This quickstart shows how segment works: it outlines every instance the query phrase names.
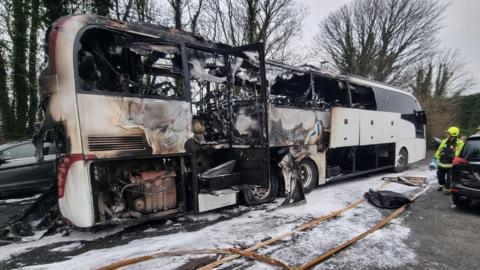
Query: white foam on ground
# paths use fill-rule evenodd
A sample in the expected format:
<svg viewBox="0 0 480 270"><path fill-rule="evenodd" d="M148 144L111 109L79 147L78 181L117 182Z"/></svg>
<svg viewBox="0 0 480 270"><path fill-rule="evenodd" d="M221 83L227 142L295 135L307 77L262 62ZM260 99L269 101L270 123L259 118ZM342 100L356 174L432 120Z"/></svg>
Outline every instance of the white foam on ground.
<svg viewBox="0 0 480 270"><path fill-rule="evenodd" d="M15 203L19 203L21 202L33 200L38 198L43 194L36 194L36 195L28 197L12 199L8 199L0 200L1 205L2 204L4 203L8 204Z"/></svg>
<svg viewBox="0 0 480 270"><path fill-rule="evenodd" d="M61 234L57 234L44 237L36 241L15 243L7 245L0 246L0 261L4 261L9 259L13 256L19 255L23 253L27 252L33 249L52 244L64 242L81 241L91 241L103 238L116 233L122 230L121 228L115 228L94 233L90 232L85 232L75 231L71 232L69 236L62 236Z"/></svg>
<svg viewBox="0 0 480 270"><path fill-rule="evenodd" d="M84 246L83 245L83 244L79 242L73 242L73 243L66 245L61 246L56 248L51 249L50 251L57 252L67 252L78 249Z"/></svg>
<svg viewBox="0 0 480 270"><path fill-rule="evenodd" d="M376 189L384 182L380 180L383 176L391 176L399 174L376 174L371 176L346 181L319 188L307 195L307 204L270 211L262 210L253 210L243 215L207 226L196 231L185 231L134 240L126 244L110 248L91 250L57 263L25 267L25 269L75 269L80 265L85 269L93 269L129 258L167 251L236 247L244 248L284 232L288 232L312 219L342 208L360 197L371 188ZM259 253L267 255L292 265L304 263L331 248L361 233L374 225L390 212L378 209L367 203L363 204L345 213L344 216L322 224L310 230L298 234L290 238L260 250ZM408 227L403 226L400 218L394 222L355 244L351 247L317 267L317 269L350 268L353 264L356 268L401 267L416 260L415 253L405 243L410 231ZM201 255L190 255L178 257L162 257L143 263L141 267L137 265L124 268L129 269L153 268L174 269L195 258L201 257ZM38 247L50 243L43 239L23 246L19 244L0 247L0 260L22 253L34 246ZM384 188L410 195L419 192L419 188L410 187L392 182ZM235 265L242 263L248 269L271 269L270 267L258 262L241 259L234 261ZM417 168L402 174L414 176L432 177L433 173L424 168ZM202 219L212 220L221 216L221 213L205 214ZM79 235L78 240L90 240ZM231 262L224 267L232 266Z"/></svg>

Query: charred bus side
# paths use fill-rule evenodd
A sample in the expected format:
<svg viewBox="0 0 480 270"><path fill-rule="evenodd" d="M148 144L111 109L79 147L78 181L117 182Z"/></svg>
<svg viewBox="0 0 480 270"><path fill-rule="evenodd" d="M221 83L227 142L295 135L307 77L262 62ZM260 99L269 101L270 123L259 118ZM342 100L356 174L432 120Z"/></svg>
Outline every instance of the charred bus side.
<svg viewBox="0 0 480 270"><path fill-rule="evenodd" d="M206 42L197 37L158 26L142 24L128 24L93 16L72 16L59 19L52 28L49 40L49 67L42 72L41 91L45 116L38 138L44 141L54 141L58 152L57 187L60 207L63 217L78 227L88 227L102 223L130 219L163 217L182 214L186 211L201 212L237 203L239 190L269 185L269 156L266 135L266 107L263 48L261 44L237 48ZM241 119L235 127L232 117ZM249 82L244 79L248 76L255 78ZM234 190L225 188L233 186L240 187ZM220 170L214 168L225 163ZM257 203L253 198L249 203Z"/></svg>
<svg viewBox="0 0 480 270"><path fill-rule="evenodd" d="M302 171L305 190L311 190L308 180L313 175L318 186L333 181L381 170L392 169L397 172L405 170L408 164L424 159L426 151L426 115L416 98L408 93L388 85L354 76L325 74L315 69L294 67L279 63L271 62L266 64L269 90L270 121L280 111L286 116L303 120L289 123L302 123L289 131L296 135L297 141L286 145L306 145L311 149L312 145L317 145L317 152L306 157L316 161ZM275 130L270 130L270 146L275 146ZM316 125L308 125L308 120L313 121ZM316 116L305 116L309 113ZM276 123L272 122L272 128ZM307 131L302 132L306 127Z"/></svg>
<svg viewBox="0 0 480 270"><path fill-rule="evenodd" d="M60 209L65 218L78 227L88 227L103 223L176 216L188 212L199 213L243 202L250 205L270 202L280 193L289 193L292 175L298 175L306 192L331 180L387 168L402 169L408 163L424 158L424 113L412 96L387 86L353 77L328 75L316 71L265 61L262 43L235 48L210 42L190 34L154 25L119 22L96 16L71 16L62 18L53 25L49 40L49 67L42 72L41 87L42 104L45 114L37 140L54 142L58 153L57 186Z"/></svg>

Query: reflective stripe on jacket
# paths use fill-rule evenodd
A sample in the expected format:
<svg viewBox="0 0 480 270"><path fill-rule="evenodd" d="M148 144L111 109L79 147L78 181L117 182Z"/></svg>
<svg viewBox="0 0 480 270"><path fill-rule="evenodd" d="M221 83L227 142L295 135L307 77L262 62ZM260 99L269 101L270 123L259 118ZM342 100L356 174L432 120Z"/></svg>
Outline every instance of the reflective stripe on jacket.
<svg viewBox="0 0 480 270"><path fill-rule="evenodd" d="M448 138L442 140L435 154L435 158L440 161L441 159L441 154L442 152L445 148L447 146ZM455 144L453 145L454 149L454 156L457 157L459 156L464 145L464 142L460 139L457 138ZM450 168L454 165L451 163L445 163L439 162L439 167L448 168Z"/></svg>

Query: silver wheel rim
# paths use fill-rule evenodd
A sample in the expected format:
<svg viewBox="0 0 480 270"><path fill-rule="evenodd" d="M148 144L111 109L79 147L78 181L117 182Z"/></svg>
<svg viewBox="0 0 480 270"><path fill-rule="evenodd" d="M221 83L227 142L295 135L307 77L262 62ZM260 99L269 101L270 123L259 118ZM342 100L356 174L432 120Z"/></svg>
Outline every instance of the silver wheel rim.
<svg viewBox="0 0 480 270"><path fill-rule="evenodd" d="M305 164L300 164L300 179L304 188L309 186L311 183L313 179L313 172L311 167Z"/></svg>
<svg viewBox="0 0 480 270"><path fill-rule="evenodd" d="M406 159L405 155L404 155L401 153L399 153L397 157L397 161L398 167L402 167L406 165Z"/></svg>
<svg viewBox="0 0 480 270"><path fill-rule="evenodd" d="M257 187L257 186L251 188L252 195L258 200L262 200L266 199L269 195L270 194L271 184L269 180L269 184L268 188Z"/></svg>

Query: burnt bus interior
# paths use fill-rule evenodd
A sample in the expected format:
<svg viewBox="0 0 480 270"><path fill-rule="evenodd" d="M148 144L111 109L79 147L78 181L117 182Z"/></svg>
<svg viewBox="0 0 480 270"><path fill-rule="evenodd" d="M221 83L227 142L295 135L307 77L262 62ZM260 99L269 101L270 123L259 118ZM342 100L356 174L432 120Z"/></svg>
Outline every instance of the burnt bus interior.
<svg viewBox="0 0 480 270"><path fill-rule="evenodd" d="M263 95L261 73L258 60L251 59L245 54L221 54L198 49L188 48L188 60L190 76L190 90L192 94L192 108L196 137L197 142L203 145L217 145L221 144L240 145L261 146L266 140L264 132L265 107L264 105L265 99ZM250 56L256 52L248 52Z"/></svg>
<svg viewBox="0 0 480 270"><path fill-rule="evenodd" d="M278 149L270 150L268 144L267 115L267 104L284 107L330 111L331 107L343 107L390 111L379 106L378 93L374 89L322 74L313 70L307 71L275 63L265 63L262 45L249 45L239 48L213 45L202 42L192 43L178 35L178 40L168 41L150 38L135 34L98 27L84 30L77 43L76 55L77 89L78 93L164 99L191 102L193 138L185 145L186 153L180 153L166 157L145 155L126 160L121 158L93 161L90 169L94 196L96 203L96 220L101 222L131 217L160 216L173 214L191 210L198 212L198 194L228 188L235 186L243 190L244 198L253 198L247 195L252 185L262 188L269 187L272 174L279 175L278 161L281 154ZM395 144L336 148L327 150L327 178L394 165ZM419 133L423 132L422 115L416 115L412 121L417 121ZM324 148L328 148L328 135ZM404 117L411 118L410 111Z"/></svg>
<svg viewBox="0 0 480 270"><path fill-rule="evenodd" d="M316 73L303 71L271 62L267 66L267 73L269 92L269 103L277 106L298 108L303 109L312 109L324 111L328 111L333 106L340 106L345 107L349 106L349 98L347 89L347 85L344 81L326 77Z"/></svg>
<svg viewBox="0 0 480 270"><path fill-rule="evenodd" d="M184 97L184 78L180 48L177 44L148 41L143 37L102 29L95 28L86 31L79 40L79 49L77 55L79 86L79 91L129 94L133 96L151 97Z"/></svg>
<svg viewBox="0 0 480 270"><path fill-rule="evenodd" d="M76 57L78 78L77 85L79 93L168 99L191 102L193 139L186 143L187 153L164 157L141 156L134 159L112 159L93 162L90 169L96 207L96 220L101 222L130 217L162 216L183 212L186 208L198 212L197 193L209 192L235 186L255 185L266 186L269 178L269 157L265 121L266 117L264 71L260 66L264 56L259 53L260 45L229 49L203 47L198 44L191 45L180 42L167 42L146 38L139 35L100 28L86 29L79 39Z"/></svg>
<svg viewBox="0 0 480 270"><path fill-rule="evenodd" d="M270 62L267 66L267 77L269 81L269 102L275 106L328 111L333 107L343 107L367 110L378 110L401 113L410 112L409 114L403 114L402 118L414 117L417 130L423 133L423 122L417 114L422 114L419 107L411 107L415 102L411 97L389 91L390 96L382 95L378 102L376 98L377 92L381 93L385 91L376 91L371 87L361 85L335 78L328 77L313 70L303 71L297 68L283 65L278 63ZM328 149L326 175L328 179L340 179L367 172L393 167L395 163L395 143L385 144L368 145L334 148ZM390 100L399 98L398 96L402 97L402 106L398 106ZM384 105L379 109L376 103L383 102L386 98L392 106ZM328 146L329 130L326 130L327 134L326 149Z"/></svg>
<svg viewBox="0 0 480 270"><path fill-rule="evenodd" d="M199 192L209 192L234 187L245 190L246 185L266 186L269 178L269 155L266 134L266 101L264 87L264 71L261 67L261 56L259 52L260 47L251 46L234 50L221 51L187 46L189 72L190 90L192 97L192 127L197 148L193 184L197 183Z"/></svg>
<svg viewBox="0 0 480 270"><path fill-rule="evenodd" d="M85 31L79 40L77 54L78 92L85 93L152 98L183 99L187 98L184 88L184 69L182 63L181 50L179 44L147 40L143 37L132 34L127 34L101 28L92 28ZM126 160L118 159L93 161L90 168L94 198L96 205L95 212L96 220L100 222L119 220L130 217L139 218L145 216L164 216L183 212L187 203L187 197L185 193L185 181L187 172L184 157L180 156L170 157L139 158Z"/></svg>

